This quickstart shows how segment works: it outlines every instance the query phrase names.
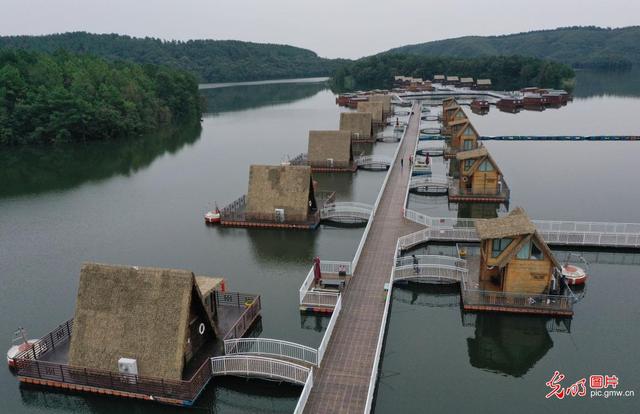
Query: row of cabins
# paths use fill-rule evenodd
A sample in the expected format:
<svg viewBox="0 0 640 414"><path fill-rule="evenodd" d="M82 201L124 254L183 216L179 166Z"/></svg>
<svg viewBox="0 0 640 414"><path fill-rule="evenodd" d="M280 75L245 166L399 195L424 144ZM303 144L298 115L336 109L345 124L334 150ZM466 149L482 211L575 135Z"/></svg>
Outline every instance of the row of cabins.
<svg viewBox="0 0 640 414"><path fill-rule="evenodd" d="M448 98L443 101L442 123L444 136L448 136L447 146L444 155L446 159L455 160L451 165L454 169L453 173L455 177L454 184L449 191L449 200L457 202L507 202L509 197L509 190L501 170L486 148L480 142L480 135L469 119L464 111L454 98Z"/></svg>
<svg viewBox="0 0 640 414"><path fill-rule="evenodd" d="M431 91L434 89L431 81L420 78L416 78L398 75L399 76L394 76L394 87L399 89L406 90L412 92L416 92Z"/></svg>
<svg viewBox="0 0 640 414"><path fill-rule="evenodd" d="M353 152L353 143L362 142L374 142L374 130L385 123L387 115L391 113L391 95L369 95L367 101L359 102L357 111L340 113L339 130L321 130L309 131L307 152L282 165L250 165L248 190L246 194L221 210L220 224L224 226L299 229L313 230L321 223L320 210L326 205L335 201L333 193L318 193L317 182L313 180L313 173L340 172L354 173L357 167Z"/></svg>
<svg viewBox="0 0 640 414"><path fill-rule="evenodd" d="M433 83L438 83L444 85L449 85L459 87L466 87L471 88L477 90L490 90L492 87L492 83L491 79L479 79L475 80L471 77L447 76L440 74L433 76Z"/></svg>
<svg viewBox="0 0 640 414"><path fill-rule="evenodd" d="M572 98L570 94L563 90L557 90L534 87L520 89L521 94L502 98L495 104L499 109L507 111L516 111L520 109L540 110L546 107L559 107L568 103Z"/></svg>

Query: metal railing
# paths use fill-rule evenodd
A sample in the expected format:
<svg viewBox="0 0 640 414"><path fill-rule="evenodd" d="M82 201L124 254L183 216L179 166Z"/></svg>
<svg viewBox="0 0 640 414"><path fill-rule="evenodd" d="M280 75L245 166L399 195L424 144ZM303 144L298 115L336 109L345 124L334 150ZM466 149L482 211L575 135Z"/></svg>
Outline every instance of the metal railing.
<svg viewBox="0 0 640 414"><path fill-rule="evenodd" d="M308 158L307 153L301 153L296 156L289 161L291 166L292 165L308 165Z"/></svg>
<svg viewBox="0 0 640 414"><path fill-rule="evenodd" d="M363 203L341 202L325 205L320 211L320 218L323 220L328 220L344 222L361 221L369 220L372 213L372 206Z"/></svg>
<svg viewBox="0 0 640 414"><path fill-rule="evenodd" d="M302 362L318 366L318 350L304 345L283 340L264 338L238 338L224 341L225 354L228 355L246 354L274 356Z"/></svg>
<svg viewBox="0 0 640 414"><path fill-rule="evenodd" d="M210 359L211 372L213 376L230 375L248 377L255 377L285 381L296 384L305 385L311 369L295 363L267 357L248 355L226 355L224 356L214 357Z"/></svg>
<svg viewBox="0 0 640 414"><path fill-rule="evenodd" d="M362 167L372 165L379 165L390 166L393 161L390 157L381 155L367 155L356 158L356 162L359 167ZM399 136L398 140L401 138Z"/></svg>
<svg viewBox="0 0 640 414"><path fill-rule="evenodd" d="M418 264L416 265L407 265L398 267L394 267L394 282L401 281L412 281L432 283L456 283L461 281L463 276L469 271L465 268L451 265L441 264Z"/></svg>
<svg viewBox="0 0 640 414"><path fill-rule="evenodd" d="M341 311L341 297L339 296L334 307L332 315L328 325L326 329L321 343L318 349L317 354L317 365L319 366L321 363L324 355L328 346L328 344L338 319Z"/></svg>
<svg viewBox="0 0 640 414"><path fill-rule="evenodd" d="M397 258L395 263L396 267L400 267L404 266L417 264L419 265L424 264L453 266L465 268L467 264L466 260L456 257L452 256L438 255L415 255L413 256L401 256Z"/></svg>
<svg viewBox="0 0 640 414"><path fill-rule="evenodd" d="M420 176L412 176L409 183L409 188L414 189L422 187L433 187L444 188L448 189L451 182L451 180L449 177L442 175L422 175Z"/></svg>
<svg viewBox="0 0 640 414"><path fill-rule="evenodd" d="M225 292L215 291L215 298L218 309L225 307L245 308L241 315L225 335L223 340L238 338L242 337L251 326L261 311L261 299L259 295L253 295L234 292Z"/></svg>
<svg viewBox="0 0 640 414"><path fill-rule="evenodd" d="M313 307L335 307L336 304L340 296L338 292L328 292L310 291L305 293L301 305Z"/></svg>
<svg viewBox="0 0 640 414"><path fill-rule="evenodd" d="M301 394L299 398L295 409L293 414L302 414L304 411L304 409L312 388L313 388L313 369L311 369L309 373Z"/></svg>
<svg viewBox="0 0 640 414"><path fill-rule="evenodd" d="M235 200L231 203L221 209L220 213L223 220L244 220L244 213L246 206L246 195L242 195L242 196Z"/></svg>
<svg viewBox="0 0 640 414"><path fill-rule="evenodd" d="M327 273L338 274L343 272L347 275L351 275L351 262L343 261L326 261L320 260L320 268L322 273Z"/></svg>
<svg viewBox="0 0 640 414"><path fill-rule="evenodd" d="M517 308L536 309L550 311L572 312L573 306L573 299L569 296L522 293L499 292L475 289L462 288L463 304L471 306L492 306L508 308Z"/></svg>

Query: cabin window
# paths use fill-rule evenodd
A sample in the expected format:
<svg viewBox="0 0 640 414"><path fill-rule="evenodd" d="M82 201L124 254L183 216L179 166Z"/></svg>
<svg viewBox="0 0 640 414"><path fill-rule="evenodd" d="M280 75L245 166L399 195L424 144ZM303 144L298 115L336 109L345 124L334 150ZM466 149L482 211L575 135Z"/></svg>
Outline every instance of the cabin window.
<svg viewBox="0 0 640 414"><path fill-rule="evenodd" d="M465 150L469 150L473 149L473 141L471 140L463 140L463 149Z"/></svg>
<svg viewBox="0 0 640 414"><path fill-rule="evenodd" d="M466 159L464 163L464 170L466 171L470 169L473 164L473 160L469 159Z"/></svg>
<svg viewBox="0 0 640 414"><path fill-rule="evenodd" d="M471 136L473 135L473 131L472 131L471 127L467 127L464 132L464 135L467 136Z"/></svg>
<svg viewBox="0 0 640 414"><path fill-rule="evenodd" d="M459 112L456 114L456 118L459 119L463 117L464 116L463 113Z"/></svg>
<svg viewBox="0 0 640 414"><path fill-rule="evenodd" d="M542 251L536 244L537 243L532 243L530 258L533 260L542 260L544 259L544 255Z"/></svg>
<svg viewBox="0 0 640 414"><path fill-rule="evenodd" d="M484 160L479 167L479 171L484 172L489 172L494 171L493 165L487 160Z"/></svg>
<svg viewBox="0 0 640 414"><path fill-rule="evenodd" d="M509 238L502 238L500 239L494 239L492 242L492 252L491 257L494 258L498 257L505 249L509 246L513 239Z"/></svg>
<svg viewBox="0 0 640 414"><path fill-rule="evenodd" d="M523 246L517 254L517 259L526 260L528 260L530 256L531 248L531 242L528 242Z"/></svg>

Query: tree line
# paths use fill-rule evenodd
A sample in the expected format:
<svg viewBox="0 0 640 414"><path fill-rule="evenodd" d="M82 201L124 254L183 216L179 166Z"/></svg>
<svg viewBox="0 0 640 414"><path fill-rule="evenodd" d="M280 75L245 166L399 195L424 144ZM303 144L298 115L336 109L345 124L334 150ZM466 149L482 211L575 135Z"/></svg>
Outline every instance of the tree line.
<svg viewBox="0 0 640 414"><path fill-rule="evenodd" d="M391 88L395 74L426 79L432 79L435 74L455 75L460 77L485 78L491 79L494 89L511 90L529 86L536 86L554 88L567 87L566 83L575 76L574 71L567 65L555 62L529 57L517 56L496 56L472 58L468 59L445 57L434 57L406 54L382 54L360 59L354 62L343 65L337 69L332 80L332 87L339 91L345 91L358 89Z"/></svg>
<svg viewBox="0 0 640 414"><path fill-rule="evenodd" d="M125 62L111 62L95 56L73 54L62 50L51 54L19 50L0 50L0 144L34 144L64 142L101 141L125 138L140 135L167 125L188 122L199 122L202 104L198 91L198 82L194 76L184 71L162 66L137 64Z"/></svg>

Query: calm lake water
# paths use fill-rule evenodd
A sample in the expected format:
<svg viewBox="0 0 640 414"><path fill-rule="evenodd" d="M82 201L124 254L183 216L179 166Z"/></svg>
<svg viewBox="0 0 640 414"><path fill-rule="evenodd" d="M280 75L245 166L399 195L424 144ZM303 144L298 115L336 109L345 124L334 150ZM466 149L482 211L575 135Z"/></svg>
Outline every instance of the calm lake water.
<svg viewBox="0 0 640 414"><path fill-rule="evenodd" d="M85 261L180 268L226 277L229 289L262 294L262 335L318 346L329 318L299 315L297 291L315 255L330 260L352 259L363 229L322 227L314 233L267 230L225 229L204 226L202 215L216 202L221 206L246 193L250 163L276 163L306 150L308 129L337 129L339 109L323 83L306 83L243 85L201 90L209 103L201 127L164 132L130 142L0 150L0 333L7 347L15 327L24 325L32 336L40 336L73 315L80 264ZM617 374L622 388L640 390L640 360L635 349L640 339L638 294L639 260L636 254L592 254L595 260L586 296L578 305L569 332L547 332L547 320L488 315L463 320L456 293L412 288L395 290L375 412L450 412L461 409L500 412L548 410L570 412L637 412L638 399L545 401L545 384L555 368L563 371L569 380L599 373ZM489 148L501 167L512 190L512 206L521 205L535 218L640 221L640 192L634 178L640 143L488 143ZM493 110L488 116L472 118L481 134L640 134L640 98L603 94L601 85L587 86L603 79L592 74L588 85L579 80L576 100L565 108L538 113L504 114ZM56 393L21 387L8 370L0 370L1 412L31 413L187 412L176 408L89 395ZM221 413L261 412L288 413L295 407L300 388L255 380L221 379L208 387L195 412L210 410ZM339 200L373 203L385 174L361 171L354 175L316 175L322 189L335 190ZM416 199L423 209L442 215L478 215L477 211L464 207L452 211L446 204ZM391 155L396 145L380 143L360 150Z"/></svg>

